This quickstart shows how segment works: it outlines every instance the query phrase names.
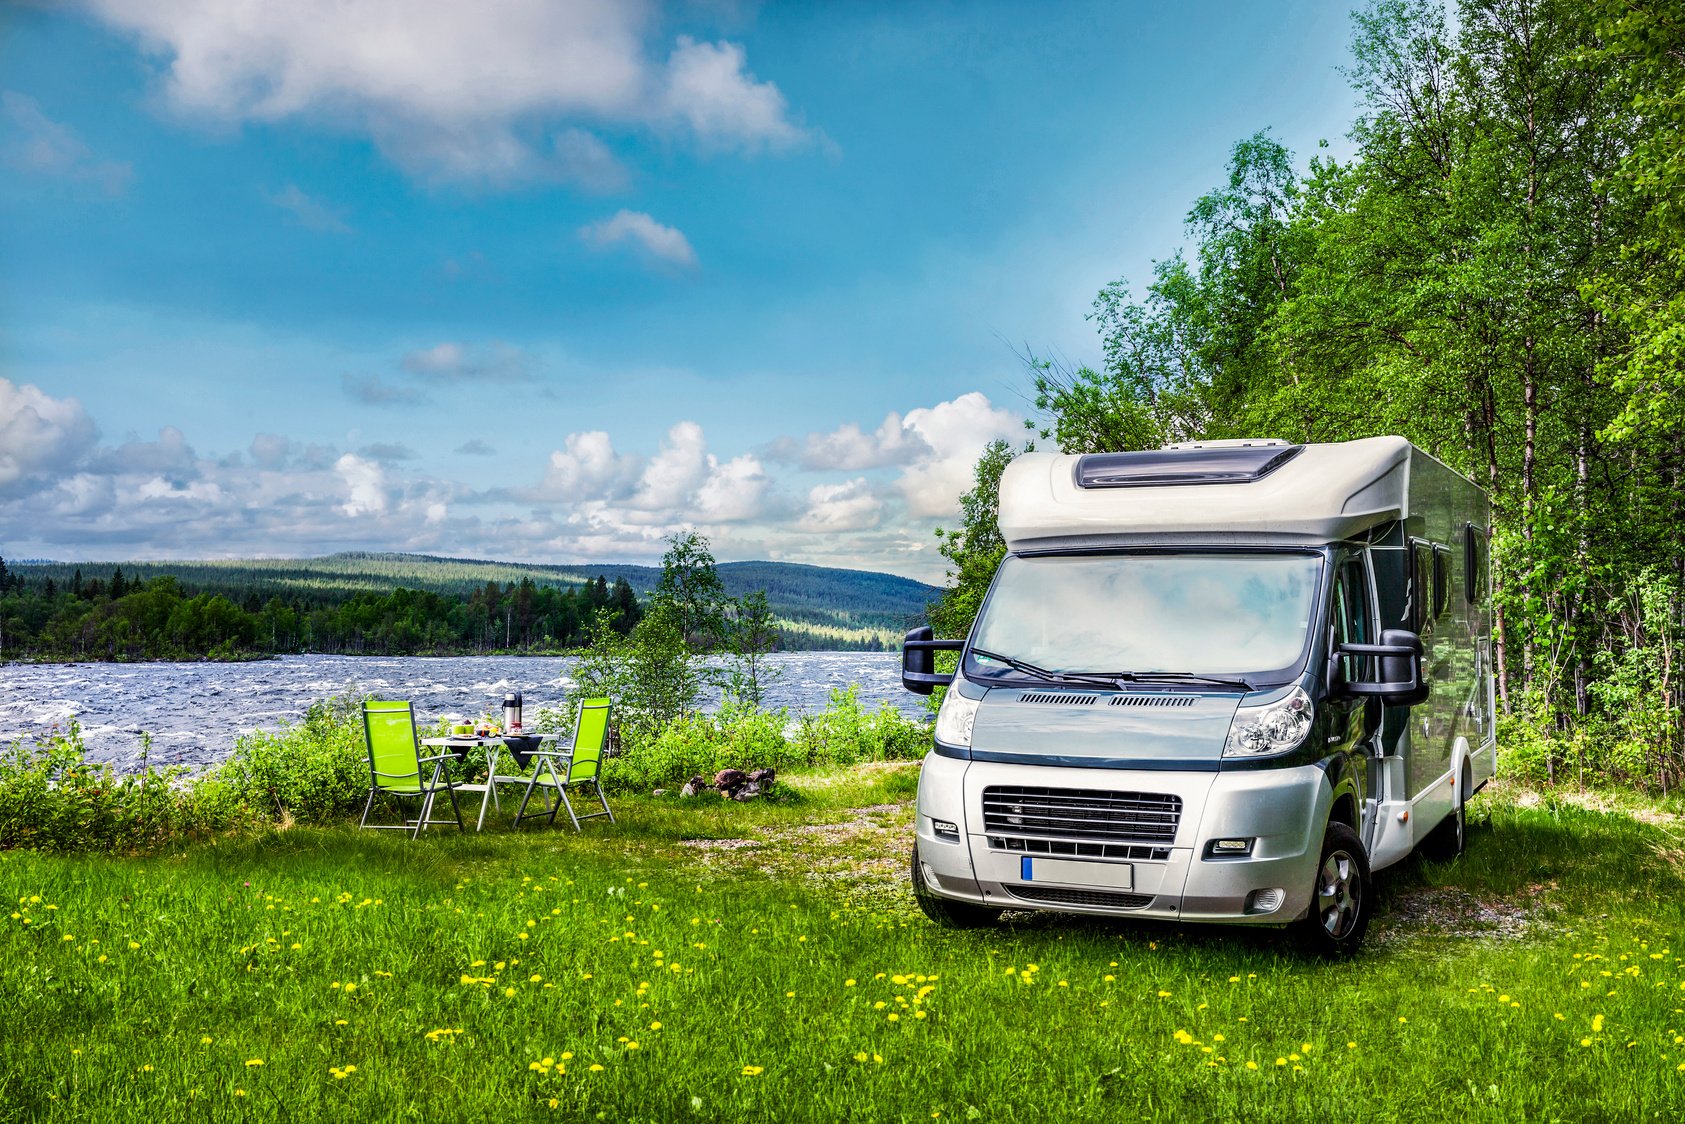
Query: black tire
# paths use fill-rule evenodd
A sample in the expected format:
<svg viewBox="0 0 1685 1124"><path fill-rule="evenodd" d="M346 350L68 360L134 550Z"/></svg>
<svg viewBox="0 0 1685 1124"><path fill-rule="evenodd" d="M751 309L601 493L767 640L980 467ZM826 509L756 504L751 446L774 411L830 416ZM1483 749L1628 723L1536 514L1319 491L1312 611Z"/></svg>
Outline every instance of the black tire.
<svg viewBox="0 0 1685 1124"><path fill-rule="evenodd" d="M1298 923L1298 937L1303 948L1316 955L1331 958L1348 956L1356 952L1364 939L1372 913L1373 887L1367 855L1357 834L1343 823L1329 823L1320 852L1309 910L1306 917Z"/></svg>
<svg viewBox="0 0 1685 1124"><path fill-rule="evenodd" d="M1462 768L1452 812L1433 829L1422 845L1425 856L1436 861L1450 861L1465 853L1467 837L1467 804L1472 786L1472 772L1466 761Z"/></svg>
<svg viewBox="0 0 1685 1124"><path fill-rule="evenodd" d="M918 848L915 843L911 863L911 879L915 898L922 912L934 923L944 928L967 929L993 926L1003 911L940 897L930 891L923 874Z"/></svg>

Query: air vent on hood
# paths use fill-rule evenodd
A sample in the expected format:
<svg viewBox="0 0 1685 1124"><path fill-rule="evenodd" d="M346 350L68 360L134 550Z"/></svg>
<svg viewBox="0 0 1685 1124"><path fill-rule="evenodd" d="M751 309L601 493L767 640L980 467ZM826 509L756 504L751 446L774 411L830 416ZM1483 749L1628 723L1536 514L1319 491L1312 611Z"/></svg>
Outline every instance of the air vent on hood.
<svg viewBox="0 0 1685 1124"><path fill-rule="evenodd" d="M1019 702L1052 705L1088 705L1098 700L1096 695L1081 695L1062 692L1035 692L1022 695Z"/></svg>
<svg viewBox="0 0 1685 1124"><path fill-rule="evenodd" d="M1151 707L1186 707L1195 705L1199 697L1192 695L1148 695L1124 694L1115 696L1110 701L1110 706Z"/></svg>

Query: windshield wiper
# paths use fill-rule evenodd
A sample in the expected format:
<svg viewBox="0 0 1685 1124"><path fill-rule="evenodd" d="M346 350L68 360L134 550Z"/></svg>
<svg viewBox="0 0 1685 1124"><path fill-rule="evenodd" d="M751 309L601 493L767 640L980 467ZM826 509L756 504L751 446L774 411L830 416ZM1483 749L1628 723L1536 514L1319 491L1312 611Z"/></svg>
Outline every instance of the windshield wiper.
<svg viewBox="0 0 1685 1124"><path fill-rule="evenodd" d="M970 654L975 657L979 657L1001 663L1015 670L1049 682L1065 682L1107 687L1116 687L1111 677L1077 672L1058 672L1012 657L972 647Z"/></svg>
<svg viewBox="0 0 1685 1124"><path fill-rule="evenodd" d="M1141 683L1160 682L1182 682L1237 687L1250 691L1254 688L1247 680L1237 677L1219 676L1177 671L1143 671L1131 672L1081 673L1114 681Z"/></svg>

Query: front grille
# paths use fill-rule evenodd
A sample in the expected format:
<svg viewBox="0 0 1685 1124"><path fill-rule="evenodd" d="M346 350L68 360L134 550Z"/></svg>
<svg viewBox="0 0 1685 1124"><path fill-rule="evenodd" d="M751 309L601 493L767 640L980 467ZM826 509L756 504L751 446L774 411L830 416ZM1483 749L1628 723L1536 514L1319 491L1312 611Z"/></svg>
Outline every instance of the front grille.
<svg viewBox="0 0 1685 1124"><path fill-rule="evenodd" d="M1013 896L1023 900L1053 904L1115 909L1140 909L1150 904L1153 896L1139 894L1036 887L1021 885L1009 885L1005 887Z"/></svg>
<svg viewBox="0 0 1685 1124"><path fill-rule="evenodd" d="M1125 844L1049 839L1029 839L998 836L989 836L988 841L990 849L1024 854L1089 859L1168 861L1171 848L1132 844Z"/></svg>
<svg viewBox="0 0 1685 1124"><path fill-rule="evenodd" d="M1199 697L1191 695L1153 695L1121 694L1113 697L1108 705L1116 707L1126 706L1133 707L1186 707L1196 705Z"/></svg>
<svg viewBox="0 0 1685 1124"><path fill-rule="evenodd" d="M1031 692L1020 696L1019 702L1049 705L1086 705L1094 703L1098 696L1092 695L1081 695L1064 692Z"/></svg>
<svg viewBox="0 0 1685 1124"><path fill-rule="evenodd" d="M988 835L1145 843L1167 845L1174 841L1182 806L1181 797L1174 795L1018 786L987 786L983 792L984 833Z"/></svg>

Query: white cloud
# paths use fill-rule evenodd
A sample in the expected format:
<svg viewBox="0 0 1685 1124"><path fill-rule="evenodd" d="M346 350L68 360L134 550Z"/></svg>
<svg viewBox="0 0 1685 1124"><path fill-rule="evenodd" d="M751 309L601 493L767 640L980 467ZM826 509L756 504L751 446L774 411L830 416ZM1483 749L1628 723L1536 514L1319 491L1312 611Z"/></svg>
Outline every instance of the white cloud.
<svg viewBox="0 0 1685 1124"><path fill-rule="evenodd" d="M890 412L874 433L867 434L857 424L850 422L827 434L810 434L799 447L792 441L781 442L776 448L781 459L790 460L811 471L856 471L910 463L933 452L918 431L908 425L899 413Z"/></svg>
<svg viewBox="0 0 1685 1124"><path fill-rule="evenodd" d="M98 432L80 402L76 398L55 399L31 384L17 384L0 377L0 496L17 493L67 473L93 449Z"/></svg>
<svg viewBox="0 0 1685 1124"><path fill-rule="evenodd" d="M278 192L266 193L265 198L269 203L292 214L297 224L308 230L331 233L349 233L351 229L339 213L323 202L307 194L295 184L289 184Z"/></svg>
<svg viewBox="0 0 1685 1124"><path fill-rule="evenodd" d="M871 489L865 478L856 478L843 483L815 485L808 493L808 508L800 523L804 530L827 533L865 530L878 526L884 503Z"/></svg>
<svg viewBox="0 0 1685 1124"><path fill-rule="evenodd" d="M1018 414L993 406L981 392L971 392L932 407L909 410L904 423L931 450L906 467L897 483L909 515L916 517L944 517L959 512L958 497L974 485L974 466L985 445L997 438L1012 439L1024 431Z"/></svg>
<svg viewBox="0 0 1685 1124"><path fill-rule="evenodd" d="M700 43L682 35L670 57L665 96L667 110L674 118L685 123L700 139L716 147L738 147L750 150L788 148L809 140L807 132L791 123L785 98L773 83L756 82L745 70L746 56L743 47L729 42Z"/></svg>
<svg viewBox="0 0 1685 1124"><path fill-rule="evenodd" d="M278 469L284 466L293 448L293 443L285 436L263 433L259 433L253 438L248 451L254 463L264 469Z"/></svg>
<svg viewBox="0 0 1685 1124"><path fill-rule="evenodd" d="M675 266L693 268L698 264L694 250L685 235L676 228L662 224L646 213L622 209L610 218L598 221L580 228L579 235L587 244L597 248L607 248L630 240L652 258Z"/></svg>
<svg viewBox="0 0 1685 1124"><path fill-rule="evenodd" d="M519 348L500 342L478 347L448 340L429 348L412 351L401 357L400 365L405 371L420 378L437 382L512 382L523 381L531 377L531 364L529 356Z"/></svg>
<svg viewBox="0 0 1685 1124"><path fill-rule="evenodd" d="M696 511L700 522L712 524L750 520L761 514L770 482L757 458L746 454L718 464L711 456L709 476L696 491Z"/></svg>
<svg viewBox="0 0 1685 1124"><path fill-rule="evenodd" d="M379 463L365 459L347 452L336 461L335 469L344 482L347 498L340 508L346 516L354 516L383 513L387 507L385 472Z"/></svg>
<svg viewBox="0 0 1685 1124"><path fill-rule="evenodd" d="M648 511L671 511L683 505L707 479L710 467L702 428L694 422L682 421L672 427L658 452L644 467L637 490L630 501L630 506Z"/></svg>
<svg viewBox="0 0 1685 1124"><path fill-rule="evenodd" d="M80 0L98 18L137 37L162 66L162 97L177 113L222 122L313 120L365 133L395 162L417 178L502 185L535 180L567 180L592 190L616 189L626 178L610 152L582 123L625 128L684 129L708 147L788 149L811 135L792 121L778 88L749 74L742 47L728 42L700 43L680 36L665 63L649 50L658 10L648 0L479 0L292 0L285 4L246 0Z"/></svg>
<svg viewBox="0 0 1685 1124"><path fill-rule="evenodd" d="M0 145L0 158L7 166L30 173L96 184L109 195L119 195L125 190L132 176L132 167L127 163L103 160L95 156L86 143L69 127L46 116L35 99L14 91L0 91L0 134L6 138Z"/></svg>
<svg viewBox="0 0 1685 1124"><path fill-rule="evenodd" d="M607 433L601 430L569 434L565 440L565 448L551 452L547 475L530 497L550 502L572 502L621 498L628 493L638 477L639 459L617 454Z"/></svg>

